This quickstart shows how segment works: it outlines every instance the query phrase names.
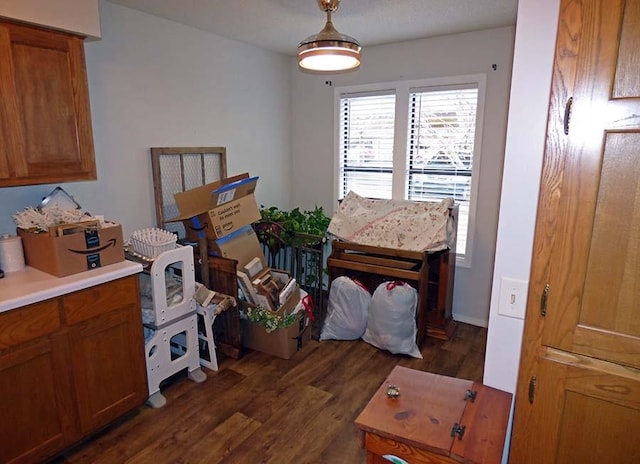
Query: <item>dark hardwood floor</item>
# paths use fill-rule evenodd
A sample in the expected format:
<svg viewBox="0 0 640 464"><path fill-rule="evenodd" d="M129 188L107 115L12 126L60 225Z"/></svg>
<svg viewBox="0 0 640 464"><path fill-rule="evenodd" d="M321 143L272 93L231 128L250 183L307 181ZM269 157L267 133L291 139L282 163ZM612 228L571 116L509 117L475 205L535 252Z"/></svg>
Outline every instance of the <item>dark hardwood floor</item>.
<svg viewBox="0 0 640 464"><path fill-rule="evenodd" d="M167 399L167 406L154 410L145 405L92 438L54 459L51 463L242 463L365 463L366 457L353 421L394 366L399 365L449 376L481 381L486 340L486 329L459 323L455 336L449 341L427 340L422 348L423 360L383 352L361 341L311 341L290 360L279 359L259 352L252 352L237 360L223 358L217 373L204 369L209 379L201 384L192 383L182 373L174 377L161 390Z"/></svg>

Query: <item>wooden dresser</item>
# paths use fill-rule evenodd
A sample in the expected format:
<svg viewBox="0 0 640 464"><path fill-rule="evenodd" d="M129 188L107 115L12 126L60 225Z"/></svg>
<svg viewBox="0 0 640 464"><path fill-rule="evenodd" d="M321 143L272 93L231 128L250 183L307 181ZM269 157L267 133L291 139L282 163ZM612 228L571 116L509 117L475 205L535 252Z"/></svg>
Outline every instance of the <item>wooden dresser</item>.
<svg viewBox="0 0 640 464"><path fill-rule="evenodd" d="M357 279L366 285L372 294L380 283L391 280L403 280L418 290L418 300L416 313L417 333L417 345L421 345L427 335L436 338L446 340L451 338L455 329L455 322L452 318L452 299L456 257L454 252L447 249L434 252L418 252L356 244L333 240L332 250L327 262L330 282L340 276L346 275Z"/></svg>
<svg viewBox="0 0 640 464"><path fill-rule="evenodd" d="M355 421L356 426L363 432L363 446L367 449L367 464L384 464L390 462L382 456L391 455L400 458L412 464L450 464L462 462L469 463L497 464L501 462L512 395L472 381L448 377L396 366ZM389 397L391 385L400 393L397 398Z"/></svg>

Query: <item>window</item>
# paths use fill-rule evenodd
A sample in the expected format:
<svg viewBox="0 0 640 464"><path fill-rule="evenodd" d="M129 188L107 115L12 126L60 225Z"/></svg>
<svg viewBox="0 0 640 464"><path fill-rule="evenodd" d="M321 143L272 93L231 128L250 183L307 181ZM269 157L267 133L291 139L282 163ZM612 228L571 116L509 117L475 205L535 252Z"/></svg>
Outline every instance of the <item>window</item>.
<svg viewBox="0 0 640 464"><path fill-rule="evenodd" d="M475 214L475 184L479 163L485 75L475 75L433 80L403 82L335 89L338 102L338 198L342 199L350 190L369 198L398 198L419 201L437 201L452 196L459 205L457 252L460 264L470 265L472 234Z"/></svg>

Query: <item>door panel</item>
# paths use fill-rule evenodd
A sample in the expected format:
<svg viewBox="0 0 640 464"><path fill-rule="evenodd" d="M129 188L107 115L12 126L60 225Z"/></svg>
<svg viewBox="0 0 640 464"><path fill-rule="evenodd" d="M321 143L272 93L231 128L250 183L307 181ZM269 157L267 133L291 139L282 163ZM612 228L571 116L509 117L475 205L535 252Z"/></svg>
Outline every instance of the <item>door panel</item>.
<svg viewBox="0 0 640 464"><path fill-rule="evenodd" d="M613 403L609 401L595 398L576 391L567 391L564 398L562 419L558 442L558 453L556 461L559 464L569 464L595 462L606 462L622 464L640 462L640 446L637 439L629 433L640 420L640 410Z"/></svg>
<svg viewBox="0 0 640 464"><path fill-rule="evenodd" d="M9 22L0 22L0 139L0 147L2 151L0 162L0 182L3 186L91 179L96 178L87 78L82 38L59 32L21 25Z"/></svg>
<svg viewBox="0 0 640 464"><path fill-rule="evenodd" d="M628 73L634 65L640 73L640 59L635 48L629 58L618 52L617 41L619 36L631 40L639 33L628 29L640 22L640 0L604 2L594 0L582 2L581 24L573 101L564 160L559 212L556 229L556 239L549 270L549 282L552 289L543 336L544 345L576 352L640 368L640 305L634 303L640 299L640 140L640 93L631 80L616 76ZM611 94L614 86L623 97L613 98Z"/></svg>
<svg viewBox="0 0 640 464"><path fill-rule="evenodd" d="M614 463L619 464L640 462L640 441L636 439L634 432L640 422L640 372L609 363L552 349L544 349L538 360L531 403L527 397L517 397L518 421L526 420L528 427L515 426L510 462L539 464L552 463Z"/></svg>
<svg viewBox="0 0 640 464"><path fill-rule="evenodd" d="M19 155L15 152L23 153L22 140L22 127L20 119L15 117L18 112L18 105L16 96L12 70L11 41L9 31L5 28L0 27L0 179L8 179L13 173L10 167L10 163Z"/></svg>
<svg viewBox="0 0 640 464"><path fill-rule="evenodd" d="M36 462L62 448L76 436L75 418L70 391L69 372L63 359L68 350L64 337L54 335L40 339L37 343L26 343L4 353L0 362L0 408L2 415L0 422L0 462Z"/></svg>
<svg viewBox="0 0 640 464"><path fill-rule="evenodd" d="M606 135L605 145L591 246L586 275L583 306L579 323L583 325L592 326L636 337L640 336L640 319L636 311L636 303L640 294L640 275L637 271L640 258L640 160L637 155L640 145L640 134L611 133ZM606 306L609 311L602 311Z"/></svg>
<svg viewBox="0 0 640 464"><path fill-rule="evenodd" d="M70 74L71 69L68 50L59 50L18 43L13 46L14 69L21 110L25 123L26 162L30 167L31 174L39 175L38 168L47 169L50 162L54 163L60 170L68 163L67 169L76 168L81 161L79 149L77 145L78 136L76 132L74 100L71 85L72 78ZM41 67L47 70L46 74L33 72Z"/></svg>
<svg viewBox="0 0 640 464"><path fill-rule="evenodd" d="M619 98L632 97L640 95L640 58L637 52L638 44L640 44L640 2L634 1L628 1L625 5L625 10L620 38L620 45L612 95L615 98Z"/></svg>
<svg viewBox="0 0 640 464"><path fill-rule="evenodd" d="M147 390L144 361L144 351L139 307L135 305L126 305L121 308L72 326L70 330L71 347L75 367L74 375L82 432L90 432L106 424L144 402L147 397Z"/></svg>

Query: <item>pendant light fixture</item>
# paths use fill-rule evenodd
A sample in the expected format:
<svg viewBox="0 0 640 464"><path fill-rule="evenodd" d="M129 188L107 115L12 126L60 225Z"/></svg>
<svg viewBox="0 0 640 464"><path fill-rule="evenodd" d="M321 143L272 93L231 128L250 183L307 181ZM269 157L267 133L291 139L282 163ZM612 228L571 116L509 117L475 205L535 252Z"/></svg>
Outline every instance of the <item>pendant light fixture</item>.
<svg viewBox="0 0 640 464"><path fill-rule="evenodd" d="M361 55L361 47L357 40L349 36L339 33L334 27L331 20L331 16L338 8L340 0L317 0L320 9L327 13L327 21L324 27L320 32L305 39L298 46L298 66L305 70L323 73L350 71L357 69L360 65Z"/></svg>

